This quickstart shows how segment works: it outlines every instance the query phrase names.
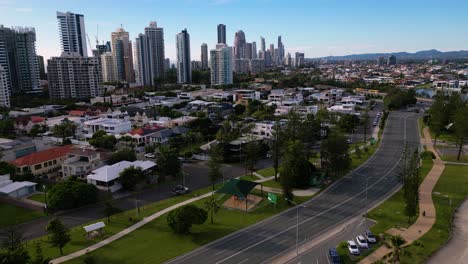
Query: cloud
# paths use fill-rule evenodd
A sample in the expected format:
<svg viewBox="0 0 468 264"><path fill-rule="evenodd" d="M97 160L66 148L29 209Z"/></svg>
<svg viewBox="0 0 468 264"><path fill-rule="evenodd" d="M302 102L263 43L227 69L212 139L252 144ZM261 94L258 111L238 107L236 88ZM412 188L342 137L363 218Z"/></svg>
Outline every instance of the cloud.
<svg viewBox="0 0 468 264"><path fill-rule="evenodd" d="M17 12L21 12L26 13L32 12L32 8L15 8L16 13Z"/></svg>

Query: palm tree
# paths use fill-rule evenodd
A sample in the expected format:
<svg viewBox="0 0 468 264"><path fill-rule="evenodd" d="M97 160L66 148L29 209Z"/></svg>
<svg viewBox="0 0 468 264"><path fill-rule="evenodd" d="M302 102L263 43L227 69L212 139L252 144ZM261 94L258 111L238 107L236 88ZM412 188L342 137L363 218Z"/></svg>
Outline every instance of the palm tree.
<svg viewBox="0 0 468 264"><path fill-rule="evenodd" d="M402 246L407 242L399 235L395 236L392 236L389 241L384 241L385 246L390 249L391 249L391 252L387 254L382 258L386 260L387 258L390 263L400 263L400 256L405 255L410 254L403 249L407 246Z"/></svg>
<svg viewBox="0 0 468 264"><path fill-rule="evenodd" d="M209 199L204 204L206 209L209 213L210 214L211 224L213 224L214 223L213 216L215 214L219 211L220 207L217 202L216 198L213 193L213 195L211 195Z"/></svg>

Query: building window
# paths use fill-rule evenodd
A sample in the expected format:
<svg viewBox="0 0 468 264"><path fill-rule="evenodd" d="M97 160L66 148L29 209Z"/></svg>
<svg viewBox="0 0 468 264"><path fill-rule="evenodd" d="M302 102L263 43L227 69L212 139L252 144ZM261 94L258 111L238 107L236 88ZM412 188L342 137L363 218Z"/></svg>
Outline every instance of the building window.
<svg viewBox="0 0 468 264"><path fill-rule="evenodd" d="M34 169L37 170L42 168L42 164L38 164L34 166Z"/></svg>

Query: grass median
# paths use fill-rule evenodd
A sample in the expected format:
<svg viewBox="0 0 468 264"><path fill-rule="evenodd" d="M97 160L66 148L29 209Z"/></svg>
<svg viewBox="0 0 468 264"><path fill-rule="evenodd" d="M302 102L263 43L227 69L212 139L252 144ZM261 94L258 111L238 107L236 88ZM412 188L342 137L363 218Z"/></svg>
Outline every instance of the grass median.
<svg viewBox="0 0 468 264"><path fill-rule="evenodd" d="M39 218L44 216L43 212L36 211L20 207L13 205L0 202L0 229L5 227L14 225L30 221L34 219Z"/></svg>

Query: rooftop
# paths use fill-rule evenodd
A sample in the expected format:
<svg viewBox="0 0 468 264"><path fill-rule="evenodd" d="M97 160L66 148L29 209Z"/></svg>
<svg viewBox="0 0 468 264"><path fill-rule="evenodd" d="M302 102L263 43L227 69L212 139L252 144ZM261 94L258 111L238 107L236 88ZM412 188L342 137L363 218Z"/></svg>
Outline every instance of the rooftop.
<svg viewBox="0 0 468 264"><path fill-rule="evenodd" d="M64 156L72 150L73 146L74 145L67 145L65 146L61 146L55 147L41 151L30 154L12 161L10 163L16 166L23 166L28 165L28 166L40 163L58 158Z"/></svg>

